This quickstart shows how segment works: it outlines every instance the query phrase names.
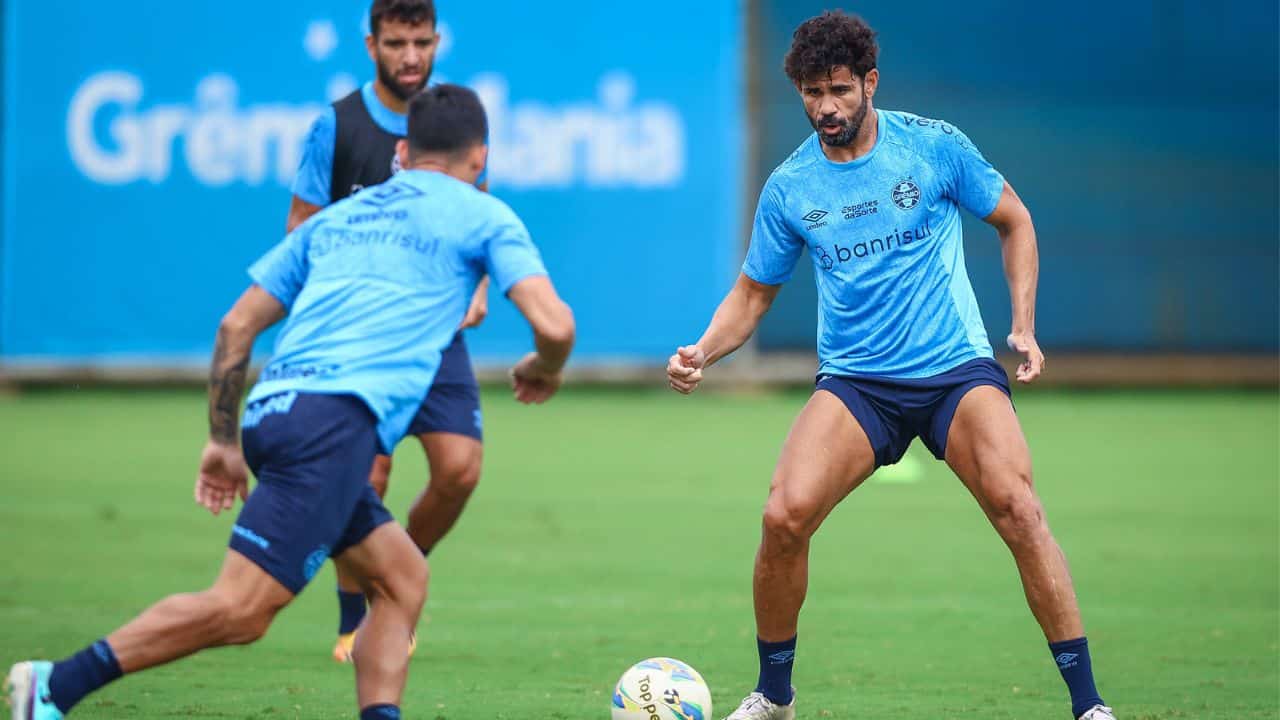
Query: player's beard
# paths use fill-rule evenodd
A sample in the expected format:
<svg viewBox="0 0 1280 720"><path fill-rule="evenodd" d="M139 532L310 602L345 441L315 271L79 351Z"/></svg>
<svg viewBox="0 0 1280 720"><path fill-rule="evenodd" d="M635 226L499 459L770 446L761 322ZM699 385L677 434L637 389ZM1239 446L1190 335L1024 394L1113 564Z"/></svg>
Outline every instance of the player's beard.
<svg viewBox="0 0 1280 720"><path fill-rule="evenodd" d="M815 120L811 115L809 117L810 122L824 144L834 147L846 147L852 144L858 137L869 110L870 105L865 95L859 108L849 120L839 119L835 116L825 116ZM823 124L836 123L841 127L841 131L833 136L822 132Z"/></svg>
<svg viewBox="0 0 1280 720"><path fill-rule="evenodd" d="M426 86L431 74L431 67L426 68L423 74L423 79L416 86L408 87L400 83L387 66L379 59L376 63L376 71L383 86L399 99L406 102L414 95Z"/></svg>

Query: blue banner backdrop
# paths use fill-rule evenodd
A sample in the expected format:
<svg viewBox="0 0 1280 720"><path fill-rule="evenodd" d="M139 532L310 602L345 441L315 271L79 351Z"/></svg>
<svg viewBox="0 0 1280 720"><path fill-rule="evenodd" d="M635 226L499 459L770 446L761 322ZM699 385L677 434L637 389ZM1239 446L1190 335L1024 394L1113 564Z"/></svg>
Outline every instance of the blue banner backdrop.
<svg viewBox="0 0 1280 720"><path fill-rule="evenodd" d="M218 3L60 2L56 13L35 0L9 0L5 5L4 216L0 263L0 356L7 362L167 363L205 360L217 320L247 283L244 267L281 238L299 151L309 124L324 104L373 77L364 46L367 3L336 0L292 3L239 0ZM465 83L480 92L492 116L490 187L525 219L579 322L581 359L654 361L697 334L733 279L740 246L743 129L741 64L739 3L733 0L686 3L673 0L635 4L440 1L443 40L434 79ZM479 358L507 358L529 347L528 334L506 302L493 297L494 314L470 340Z"/></svg>

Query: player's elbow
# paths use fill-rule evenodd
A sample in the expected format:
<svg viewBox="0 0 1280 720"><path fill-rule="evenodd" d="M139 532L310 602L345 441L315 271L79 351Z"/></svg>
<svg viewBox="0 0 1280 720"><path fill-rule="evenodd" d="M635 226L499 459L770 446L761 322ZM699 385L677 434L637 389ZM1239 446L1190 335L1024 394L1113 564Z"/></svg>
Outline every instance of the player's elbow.
<svg viewBox="0 0 1280 720"><path fill-rule="evenodd" d="M1002 238L1025 235L1027 232L1034 233L1034 224L1030 210L1019 200L1006 210L993 217L991 221Z"/></svg>
<svg viewBox="0 0 1280 720"><path fill-rule="evenodd" d="M542 319L536 329L537 334L546 342L562 348L572 348L576 338L576 324L572 310L566 303L559 302L557 306Z"/></svg>
<svg viewBox="0 0 1280 720"><path fill-rule="evenodd" d="M253 335L253 325L251 319L234 308L223 316L218 327L218 339L224 343L233 344L240 344L247 338Z"/></svg>
<svg viewBox="0 0 1280 720"><path fill-rule="evenodd" d="M1034 227L1034 222L1029 208L1020 203L1015 216L1015 225L1030 229Z"/></svg>

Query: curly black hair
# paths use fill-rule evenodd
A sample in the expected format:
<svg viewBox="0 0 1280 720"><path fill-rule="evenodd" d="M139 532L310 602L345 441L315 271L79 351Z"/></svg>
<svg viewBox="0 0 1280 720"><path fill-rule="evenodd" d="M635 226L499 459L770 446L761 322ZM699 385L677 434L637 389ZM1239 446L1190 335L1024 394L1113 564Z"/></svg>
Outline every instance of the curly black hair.
<svg viewBox="0 0 1280 720"><path fill-rule="evenodd" d="M789 79L797 85L804 80L829 74L834 67L847 66L854 75L863 79L870 70L876 68L879 49L875 33L861 17L837 10L825 12L804 22L795 30L791 47L784 60L784 70Z"/></svg>

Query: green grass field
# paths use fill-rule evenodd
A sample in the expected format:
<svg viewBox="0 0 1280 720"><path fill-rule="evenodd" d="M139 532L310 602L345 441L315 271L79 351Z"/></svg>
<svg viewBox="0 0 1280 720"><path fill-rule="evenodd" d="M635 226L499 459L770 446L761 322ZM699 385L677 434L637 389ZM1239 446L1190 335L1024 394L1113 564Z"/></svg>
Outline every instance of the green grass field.
<svg viewBox="0 0 1280 720"><path fill-rule="evenodd" d="M520 407L499 391L486 395L488 451L483 482L460 526L433 555L431 592L405 701L406 717L418 719L606 719L612 684L629 663L653 655L679 656L701 670L712 687L718 718L730 710L756 679L750 580L762 504L777 449L805 395L798 393L680 397L655 391L571 390L543 408ZM1101 690L1125 720L1280 718L1280 407L1276 394L1055 392L1020 394L1019 407L1035 455L1037 482L1078 584ZM1011 559L959 483L916 444L905 466L870 482L835 512L816 539L796 669L801 718L991 719L1067 718L1066 692L1021 595ZM211 518L191 502L191 486L204 432L204 398L197 392L67 391L0 397L0 544L0 664L30 657L60 657L103 635L164 594L205 587L218 567L232 517ZM336 618L332 572L326 569L257 646L220 650L122 681L85 701L75 718L354 718L351 670L328 659ZM401 514L426 477L416 443L401 446L388 506Z"/></svg>

